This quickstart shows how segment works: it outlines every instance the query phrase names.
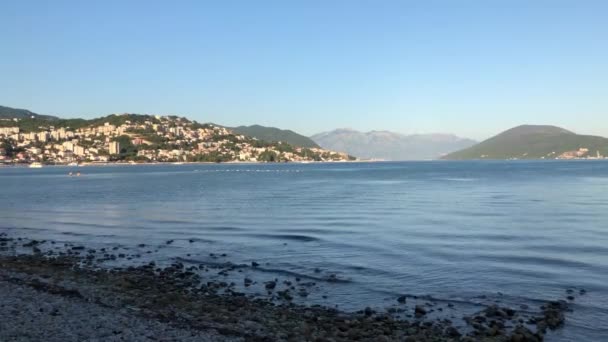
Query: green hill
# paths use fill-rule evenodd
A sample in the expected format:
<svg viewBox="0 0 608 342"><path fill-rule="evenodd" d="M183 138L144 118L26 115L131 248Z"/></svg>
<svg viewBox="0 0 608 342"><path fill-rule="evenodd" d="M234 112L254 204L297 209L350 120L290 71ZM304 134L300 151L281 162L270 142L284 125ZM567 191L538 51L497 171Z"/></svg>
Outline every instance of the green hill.
<svg viewBox="0 0 608 342"><path fill-rule="evenodd" d="M77 129L85 127L102 125L107 122L113 125L118 126L128 121L133 123L138 122L151 121L155 123L158 121L155 116L138 114L114 114L92 119L65 119L52 116L36 114L28 110L0 106L0 127L12 126L16 126L20 128L21 132L35 132L51 127ZM242 126L233 128L227 127L236 133L256 138L259 140L271 143L276 142L283 142L293 146L309 148L318 148L319 146L309 138L289 130L284 130L272 127L266 127L258 125ZM198 125L202 127L205 126L181 117L180 120ZM17 118L17 121L9 120Z"/></svg>
<svg viewBox="0 0 608 342"><path fill-rule="evenodd" d="M271 142L277 142L279 141L287 143L294 146L298 146L310 148L318 148L319 146L314 141L307 137L299 134L290 130L284 130L272 127L268 127L257 125L253 125L251 126L242 126L230 128L229 129L233 130L235 133L254 137L260 140Z"/></svg>
<svg viewBox="0 0 608 342"><path fill-rule="evenodd" d="M22 119L29 119L34 118L48 120L56 120L57 117L46 115L41 115L30 111L25 109L20 109L3 106L0 106L0 119L15 119L13 118Z"/></svg>
<svg viewBox="0 0 608 342"><path fill-rule="evenodd" d="M47 129L51 126L58 128L64 128L77 129L90 126L97 126L102 125L107 122L117 126L122 124L126 121L135 122L143 122L147 120L154 122L158 120L154 116L135 114L114 114L92 119L82 119L78 118L72 119L64 119L51 116L41 115L35 114L25 110L24 111L35 115L21 116L18 121L8 120L0 120L0 127L11 126L18 126L22 132L36 132L42 129Z"/></svg>
<svg viewBox="0 0 608 342"><path fill-rule="evenodd" d="M471 147L446 155L442 159L456 160L479 159L553 159L566 152L576 151L582 148L588 149L591 156L595 156L598 152L604 156L608 155L608 139L598 136L580 135L556 126L536 125L523 125L508 130Z"/></svg>

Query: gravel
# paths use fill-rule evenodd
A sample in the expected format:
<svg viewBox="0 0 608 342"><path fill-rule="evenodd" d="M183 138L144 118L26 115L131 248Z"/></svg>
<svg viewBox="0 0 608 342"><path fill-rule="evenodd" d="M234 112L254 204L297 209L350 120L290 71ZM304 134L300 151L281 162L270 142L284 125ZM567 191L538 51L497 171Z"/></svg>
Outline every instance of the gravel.
<svg viewBox="0 0 608 342"><path fill-rule="evenodd" d="M342 312L329 307L297 305L291 302L297 289L282 286L276 279L262 285L271 293L276 293L276 300L267 300L239 292L226 282L206 279L202 272L195 272L202 267L188 266L177 260L169 266L160 267L153 262L136 266L110 268L97 266L94 261L96 250L90 250L85 256L72 253L73 246L65 246L64 252L54 253L36 250L44 241L11 238L0 232L0 341L293 341L397 341L416 342L475 341L498 342L518 341L541 342L547 331L562 328L569 303L563 300L547 302L537 314L532 315L496 305L489 306L470 316L462 317L468 326L460 332L451 320L431 317L434 309L417 305L409 310L417 317L412 319L397 319L385 312L367 308L358 312ZM16 254L20 245L33 248L33 254ZM115 256L102 249L104 261ZM403 295L396 300L404 305L405 299Z"/></svg>
<svg viewBox="0 0 608 342"><path fill-rule="evenodd" d="M234 339L219 335L212 331L204 331L182 329L151 319L138 317L128 309L122 308L106 307L77 298L42 292L6 280L7 272L0 272L4 279L0 281L0 337L0 341L46 341L50 342L85 341L236 341L240 339Z"/></svg>

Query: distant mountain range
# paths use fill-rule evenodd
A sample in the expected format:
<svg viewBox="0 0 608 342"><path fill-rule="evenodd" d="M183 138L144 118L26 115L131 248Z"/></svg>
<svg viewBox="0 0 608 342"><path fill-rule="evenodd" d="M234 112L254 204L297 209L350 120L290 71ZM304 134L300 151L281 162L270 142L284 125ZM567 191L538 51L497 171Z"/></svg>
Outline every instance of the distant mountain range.
<svg viewBox="0 0 608 342"><path fill-rule="evenodd" d="M311 139L324 148L345 152L363 159L404 160L420 160L437 159L446 154L474 145L476 141L449 134L425 134L407 135L386 131L378 131L362 132L350 129L337 129L332 131L313 135Z"/></svg>
<svg viewBox="0 0 608 342"><path fill-rule="evenodd" d="M54 116L37 114L25 109L18 109L4 106L0 106L0 119L11 119L15 118L20 119L29 118L33 118L49 120L54 120L59 119Z"/></svg>
<svg viewBox="0 0 608 342"><path fill-rule="evenodd" d="M603 156L608 155L608 139L598 136L580 135L559 127L544 125L522 125L510 129L471 147L446 155L443 159L459 160L472 159L547 159L581 157L595 157L599 154Z"/></svg>
<svg viewBox="0 0 608 342"><path fill-rule="evenodd" d="M361 132L350 129L339 129L307 137L290 130L254 125L250 126L226 127L236 133L256 138L266 142L282 142L290 145L311 148L321 147L328 150L344 152L362 159L405 160L449 159L454 160L479 159L535 159L582 158L608 156L608 138L578 134L559 127L547 125L527 125L517 126L479 143L473 140L459 137L451 134L427 134L405 135L388 131L379 131ZM106 117L88 120L82 119L63 119L55 116L38 114L28 110L0 106L0 127L19 125L22 132L35 132L42 125L51 125L57 127L69 127L73 129L109 122L114 125L119 125L132 118L128 115L111 115ZM8 119L20 119L17 123Z"/></svg>
<svg viewBox="0 0 608 342"><path fill-rule="evenodd" d="M291 130L285 130L273 127L268 127L257 125L252 125L250 126L241 126L228 128L236 133L257 138L257 139L272 142L279 142L277 141L285 142L291 145L312 148L320 148L314 141L307 137L299 134Z"/></svg>

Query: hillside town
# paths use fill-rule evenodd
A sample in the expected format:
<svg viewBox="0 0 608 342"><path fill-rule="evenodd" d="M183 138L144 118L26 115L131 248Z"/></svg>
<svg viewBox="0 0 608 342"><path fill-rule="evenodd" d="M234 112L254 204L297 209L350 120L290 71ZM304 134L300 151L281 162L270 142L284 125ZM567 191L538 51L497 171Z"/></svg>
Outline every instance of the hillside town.
<svg viewBox="0 0 608 342"><path fill-rule="evenodd" d="M210 124L201 124L184 118L173 116L122 114L88 121L84 124L80 121L74 120L73 127L67 126L65 120L56 122L41 120L39 124L28 122L30 129L23 129L27 124L19 119L3 120L0 130L0 163L72 164L74 163L143 162L306 162L317 161L324 162L353 160L354 158L346 154L317 148L302 148L279 142L267 142L243 135L238 135L226 128Z"/></svg>
<svg viewBox="0 0 608 342"><path fill-rule="evenodd" d="M583 147L576 150L571 150L560 153L556 152L549 152L546 156L542 156L537 159L546 160L544 159L569 160L581 160L579 159L589 160L606 159L606 157L602 155L600 151L596 149L594 153L588 148ZM507 160L513 160L526 159L529 153L523 153L522 158L518 158L512 157ZM481 159L489 157L482 154Z"/></svg>
<svg viewBox="0 0 608 342"><path fill-rule="evenodd" d="M605 159L605 156L602 155L599 150L596 150L595 153L594 153L587 148L580 148L577 150L571 151L567 151L559 155L556 159Z"/></svg>

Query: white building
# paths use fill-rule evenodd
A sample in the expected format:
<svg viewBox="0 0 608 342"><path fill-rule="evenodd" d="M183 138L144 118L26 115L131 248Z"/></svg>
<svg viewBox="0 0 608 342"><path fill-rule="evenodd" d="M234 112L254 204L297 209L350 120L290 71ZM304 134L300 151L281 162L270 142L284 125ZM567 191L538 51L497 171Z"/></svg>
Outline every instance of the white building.
<svg viewBox="0 0 608 342"><path fill-rule="evenodd" d="M1 127L0 130L0 135L10 136L10 135L19 133L19 127Z"/></svg>
<svg viewBox="0 0 608 342"><path fill-rule="evenodd" d="M46 142L47 141L49 136L48 132L44 131L42 132L37 133L37 137L38 141L42 142Z"/></svg>
<svg viewBox="0 0 608 342"><path fill-rule="evenodd" d="M80 156L84 156L85 154L85 148L81 146L75 145L73 151L75 155Z"/></svg>
<svg viewBox="0 0 608 342"><path fill-rule="evenodd" d="M113 141L109 143L109 153L112 154L119 154L120 152L120 146L119 142L115 141Z"/></svg>
<svg viewBox="0 0 608 342"><path fill-rule="evenodd" d="M73 151L74 149L74 143L70 142L71 141L67 141L62 144L64 148L65 151Z"/></svg>

